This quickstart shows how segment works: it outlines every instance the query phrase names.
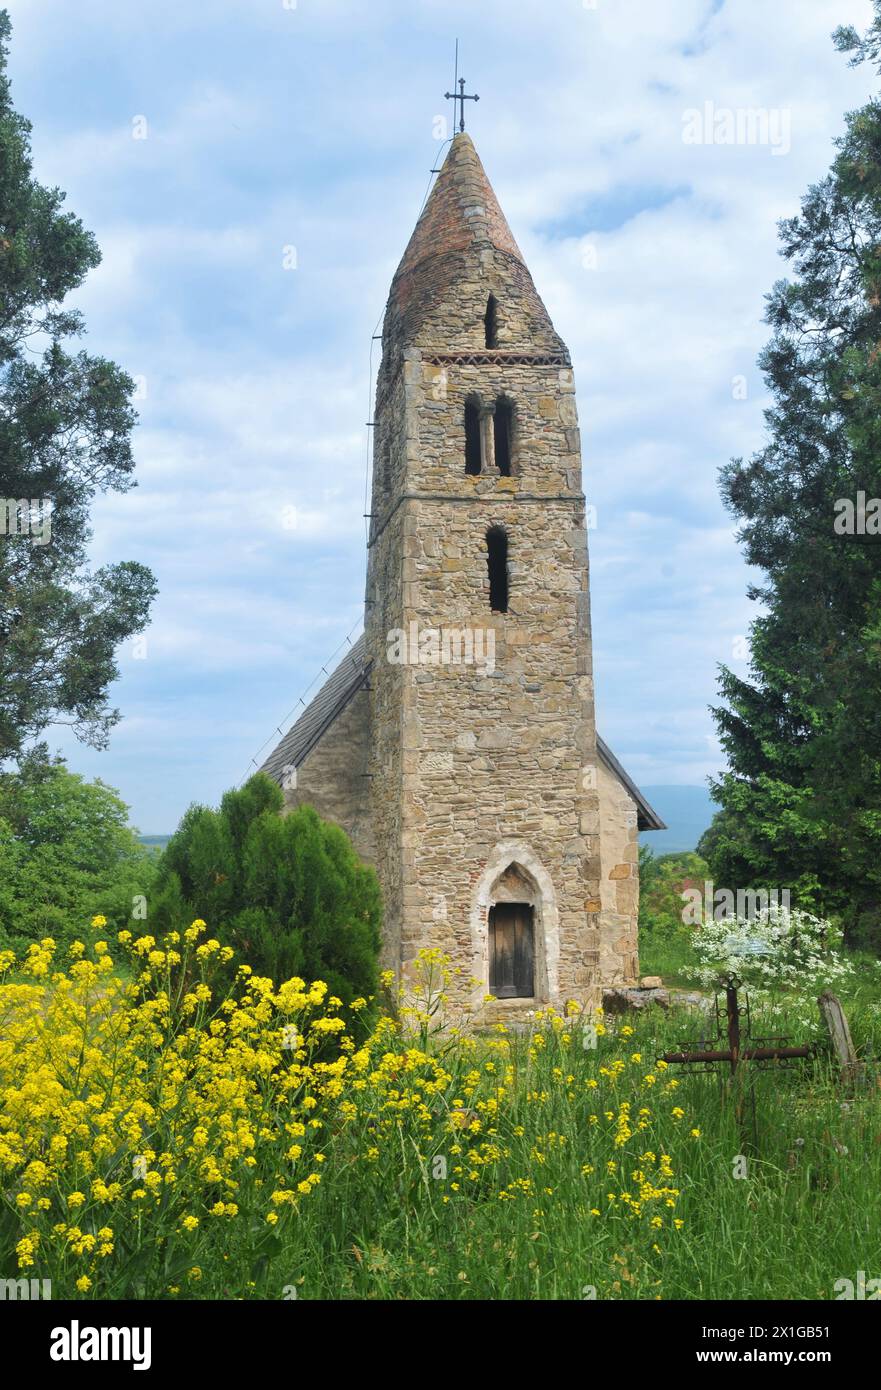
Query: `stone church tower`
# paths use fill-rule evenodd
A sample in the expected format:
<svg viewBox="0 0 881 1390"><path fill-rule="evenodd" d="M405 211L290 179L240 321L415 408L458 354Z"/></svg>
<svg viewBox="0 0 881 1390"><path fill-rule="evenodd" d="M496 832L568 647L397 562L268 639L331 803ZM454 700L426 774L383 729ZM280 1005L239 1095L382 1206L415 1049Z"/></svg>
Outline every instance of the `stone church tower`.
<svg viewBox="0 0 881 1390"><path fill-rule="evenodd" d="M574 380L568 351L554 328L467 133L455 138L392 282L385 318L374 422L374 461L364 634L263 767L285 786L287 805L308 801L349 832L360 854L378 870L385 902L384 960L405 978L420 948L438 946L462 969L459 998L481 1019L568 1001L596 1002L601 985L633 981L637 974L638 830L663 826L595 730L586 533Z"/></svg>

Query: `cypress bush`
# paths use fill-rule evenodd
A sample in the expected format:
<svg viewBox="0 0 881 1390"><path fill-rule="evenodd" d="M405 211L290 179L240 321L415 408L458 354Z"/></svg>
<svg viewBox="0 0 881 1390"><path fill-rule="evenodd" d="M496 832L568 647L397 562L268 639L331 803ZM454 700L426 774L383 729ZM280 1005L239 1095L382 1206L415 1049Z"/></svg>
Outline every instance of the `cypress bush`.
<svg viewBox="0 0 881 1390"><path fill-rule="evenodd" d="M338 826L322 820L311 806L302 806L283 817L283 796L277 785L264 774L255 774L243 788L225 793L218 811L197 804L189 808L161 858L150 922L160 932L183 927L201 917L219 941L235 948L239 959L278 983L294 975L323 982L345 1003L377 993L381 914L380 887L373 871L360 861L345 833Z"/></svg>

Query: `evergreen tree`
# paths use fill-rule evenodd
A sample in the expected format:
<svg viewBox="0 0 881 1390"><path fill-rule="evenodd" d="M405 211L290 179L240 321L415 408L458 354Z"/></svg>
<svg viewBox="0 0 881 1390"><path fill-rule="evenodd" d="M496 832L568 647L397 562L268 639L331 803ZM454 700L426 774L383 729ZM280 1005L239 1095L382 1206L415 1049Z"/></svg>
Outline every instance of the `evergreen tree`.
<svg viewBox="0 0 881 1390"><path fill-rule="evenodd" d="M218 812L202 806L190 807L170 841L159 865L156 896L150 911L151 930L178 929L201 917L219 940L234 947L240 960L278 982L298 974L310 982L321 978L344 1001L376 994L381 914L380 890L375 874L360 861L342 829L321 819L309 805L282 816L283 796L277 785L263 774L255 774L243 788L225 793Z"/></svg>
<svg viewBox="0 0 881 1390"><path fill-rule="evenodd" d="M745 681L723 667L720 684L724 704L713 711L729 767L711 789L722 808L698 847L720 885L789 887L799 905L839 919L852 943L881 943L881 529L871 513L860 528L857 495L881 499L881 104L876 99L849 116L830 174L808 192L799 214L780 223L782 250L795 275L774 285L766 314L774 334L759 360L774 403L766 413L769 440L748 462L735 458L720 472L723 500L737 519L747 561L764 573L750 593L765 609L751 626L750 675ZM838 48L881 65L881 0L875 0L876 19L865 39L845 28L834 35ZM849 532L847 502L857 524Z"/></svg>
<svg viewBox="0 0 881 1390"><path fill-rule="evenodd" d="M62 308L62 301L101 260L95 239L72 214L63 211L64 193L40 186L32 177L29 143L30 124L13 109L5 64L11 24L6 10L0 10L0 761L17 755L27 740L54 722L69 723L83 740L102 747L119 714L107 705L107 689L118 673L114 659L115 647L145 626L155 587L151 573L138 563L124 562L87 572L88 508L97 491L125 491L134 485L130 437L136 417L130 403L134 382L114 362L82 352L70 353L63 345L84 331L80 313Z"/></svg>

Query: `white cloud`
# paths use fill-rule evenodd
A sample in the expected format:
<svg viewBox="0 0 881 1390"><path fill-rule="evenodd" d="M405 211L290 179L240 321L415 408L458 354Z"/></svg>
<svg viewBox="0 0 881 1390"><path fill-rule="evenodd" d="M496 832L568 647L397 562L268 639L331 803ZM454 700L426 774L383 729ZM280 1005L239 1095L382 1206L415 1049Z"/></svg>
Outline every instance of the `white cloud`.
<svg viewBox="0 0 881 1390"><path fill-rule="evenodd" d="M763 297L783 272L774 225L827 170L844 114L874 89L873 74L849 69L828 38L835 23L868 23L870 0L728 0L720 8L705 0L599 0L595 10L575 0L446 0L300 1L296 10L243 0L155 0L149 7L106 0L13 0L13 94L33 123L38 176L67 188L70 204L97 233L105 261L78 296L91 330L86 345L114 357L148 382L136 444L139 490L95 508L95 559L143 558L161 584L147 662L125 659L117 699L128 720L100 760L71 749L71 761L117 782L148 829L170 828L190 798L208 799L232 781L358 616L364 565L363 503L368 342L438 151L430 125L451 82L452 34L462 35L461 68L482 99L467 115L489 175L576 367L588 497L600 511L590 538L597 689L601 730L633 775L652 783L698 781L719 763L708 704L716 699L716 667L755 614L745 595L748 576L716 489L719 464L762 443L764 390L754 359L765 340ZM683 112L711 100L717 107L762 107L790 113L792 150L683 143ZM151 124L147 141L131 140L131 117L143 111ZM297 245L297 271L282 270L282 247ZM598 270L583 268L585 241L597 248ZM746 377L747 400L734 399L732 380ZM285 507L295 509L296 528L282 526Z"/></svg>

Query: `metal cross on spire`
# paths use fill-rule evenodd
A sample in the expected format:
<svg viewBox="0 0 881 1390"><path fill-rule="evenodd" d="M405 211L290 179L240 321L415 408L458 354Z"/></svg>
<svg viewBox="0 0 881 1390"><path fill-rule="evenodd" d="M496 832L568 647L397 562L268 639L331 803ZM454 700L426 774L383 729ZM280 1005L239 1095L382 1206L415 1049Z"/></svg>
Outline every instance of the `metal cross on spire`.
<svg viewBox="0 0 881 1390"><path fill-rule="evenodd" d="M460 103L460 115L459 130L463 133L465 129L464 108L464 104L465 100L474 100L476 103L480 99L478 94L471 95L465 93L465 78L459 78L458 83L460 89L458 93L454 92L449 92L445 93L445 99L454 99L454 122L455 120L455 102Z"/></svg>

